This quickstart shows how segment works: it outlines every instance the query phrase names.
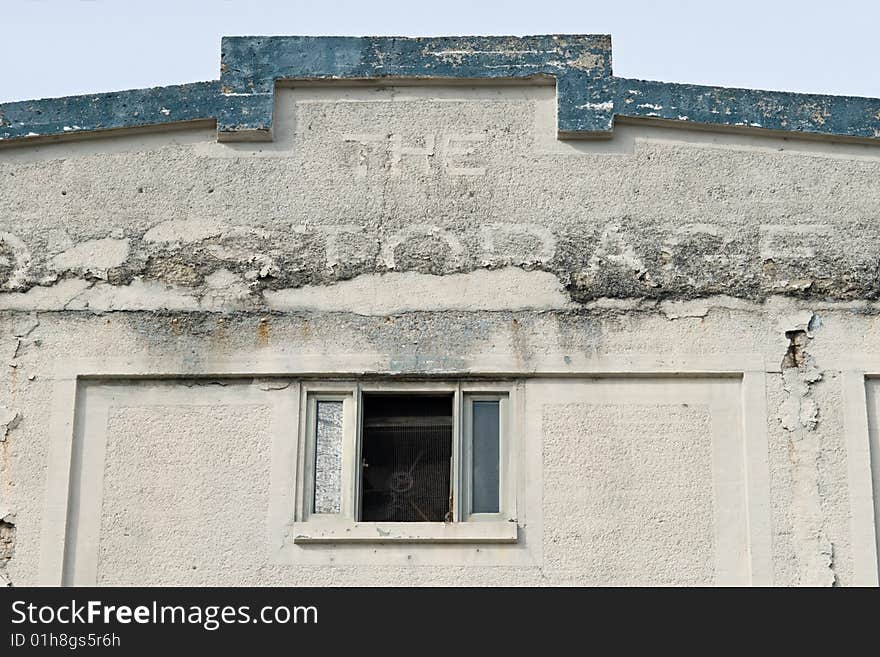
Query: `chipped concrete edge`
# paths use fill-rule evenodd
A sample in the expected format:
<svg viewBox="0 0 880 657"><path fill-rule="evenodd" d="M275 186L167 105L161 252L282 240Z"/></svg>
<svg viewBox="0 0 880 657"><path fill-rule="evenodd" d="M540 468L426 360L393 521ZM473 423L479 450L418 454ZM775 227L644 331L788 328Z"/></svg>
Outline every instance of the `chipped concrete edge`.
<svg viewBox="0 0 880 657"><path fill-rule="evenodd" d="M411 79L439 82L454 80L505 81L555 79L557 91L557 131L560 139L612 137L615 119L619 118L728 129L744 129L873 141L880 139L880 99L713 87L613 77L610 35L539 35L535 36L472 36L424 38L386 37L271 37L251 36L222 38L220 80L162 87L0 104L0 141L15 142L134 128L174 127L199 122L216 123L219 141L272 141L274 89L279 80L310 82Z"/></svg>

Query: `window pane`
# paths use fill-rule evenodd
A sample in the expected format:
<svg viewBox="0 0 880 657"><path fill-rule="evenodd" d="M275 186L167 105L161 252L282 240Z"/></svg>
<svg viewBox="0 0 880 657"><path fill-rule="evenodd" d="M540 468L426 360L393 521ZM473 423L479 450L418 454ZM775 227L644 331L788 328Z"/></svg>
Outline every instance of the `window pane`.
<svg viewBox="0 0 880 657"><path fill-rule="evenodd" d="M362 470L363 486L361 520L378 522L442 522L450 518L450 488L453 430L453 395L365 395L363 399Z"/></svg>
<svg viewBox="0 0 880 657"><path fill-rule="evenodd" d="M343 401L317 401L315 439L316 446L314 479L315 483L313 513L337 513L341 512L342 488L343 415Z"/></svg>
<svg viewBox="0 0 880 657"><path fill-rule="evenodd" d="M500 511L499 492L499 470L500 466L499 449L499 401L473 401L472 406L472 456L472 513L496 513Z"/></svg>

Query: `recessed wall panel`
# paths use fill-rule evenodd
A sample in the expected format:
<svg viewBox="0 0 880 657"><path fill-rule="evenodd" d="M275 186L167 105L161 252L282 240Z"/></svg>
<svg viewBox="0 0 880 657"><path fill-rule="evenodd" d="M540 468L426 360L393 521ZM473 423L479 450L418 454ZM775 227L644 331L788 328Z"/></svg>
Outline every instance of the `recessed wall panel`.
<svg viewBox="0 0 880 657"><path fill-rule="evenodd" d="M558 582L617 585L700 585L749 583L744 456L739 379L681 378L633 379L605 378L586 381L535 382L530 384L528 422L543 439L543 512L545 521L544 552L545 568Z"/></svg>
<svg viewBox="0 0 880 657"><path fill-rule="evenodd" d="M222 383L135 381L103 384L86 382L79 393L77 408L80 419L75 435L65 575L68 584L181 585L223 582L223 574L246 566L265 552L270 491L273 397L284 391L264 390L248 381L227 381Z"/></svg>

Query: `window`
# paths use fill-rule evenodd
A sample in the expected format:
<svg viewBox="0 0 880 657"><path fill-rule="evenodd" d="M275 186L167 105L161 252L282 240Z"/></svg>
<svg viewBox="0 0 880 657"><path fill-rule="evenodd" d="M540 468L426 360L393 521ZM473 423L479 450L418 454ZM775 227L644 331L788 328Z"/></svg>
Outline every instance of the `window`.
<svg viewBox="0 0 880 657"><path fill-rule="evenodd" d="M453 504L454 496L451 486L453 467L453 399L451 395L364 395L361 431L361 496L360 519L367 521L437 522L450 521L454 516Z"/></svg>
<svg viewBox="0 0 880 657"><path fill-rule="evenodd" d="M474 382L369 384L316 382L303 385L298 497L297 542L392 541L511 542L516 540L515 492L510 407L511 387L501 383L481 384Z"/></svg>

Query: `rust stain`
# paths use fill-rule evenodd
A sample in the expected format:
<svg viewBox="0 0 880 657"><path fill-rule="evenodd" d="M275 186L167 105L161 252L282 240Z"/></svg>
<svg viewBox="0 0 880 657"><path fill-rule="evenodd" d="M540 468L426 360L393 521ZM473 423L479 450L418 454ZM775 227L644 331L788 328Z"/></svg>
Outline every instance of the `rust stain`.
<svg viewBox="0 0 880 657"><path fill-rule="evenodd" d="M269 341L270 334L268 318L265 317L260 319L259 324L257 330L257 339L258 343L262 346L268 345Z"/></svg>
<svg viewBox="0 0 880 657"><path fill-rule="evenodd" d="M228 335L227 324L224 318L221 317L217 319L214 333L215 337L220 340L224 340Z"/></svg>
<svg viewBox="0 0 880 657"><path fill-rule="evenodd" d="M0 442L0 472L4 473L4 478L6 485L7 493L9 488L9 481L5 475L9 471L8 448L8 440Z"/></svg>

